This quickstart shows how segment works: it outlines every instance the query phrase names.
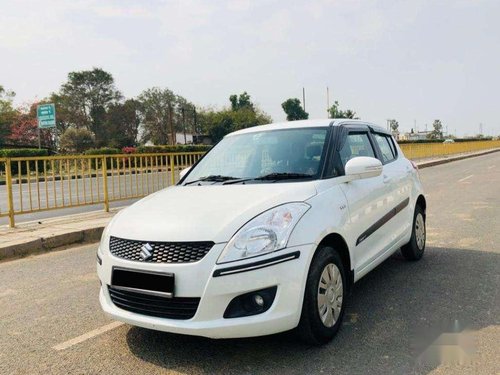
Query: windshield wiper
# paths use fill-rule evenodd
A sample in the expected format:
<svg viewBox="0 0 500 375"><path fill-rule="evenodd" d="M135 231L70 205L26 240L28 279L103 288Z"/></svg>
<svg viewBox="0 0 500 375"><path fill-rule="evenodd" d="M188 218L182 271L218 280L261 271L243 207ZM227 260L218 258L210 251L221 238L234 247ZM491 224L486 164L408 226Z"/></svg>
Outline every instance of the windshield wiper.
<svg viewBox="0 0 500 375"><path fill-rule="evenodd" d="M310 174L298 173L271 173L266 175L265 175L254 178L254 180L279 180L298 179L311 178L314 176Z"/></svg>
<svg viewBox="0 0 500 375"><path fill-rule="evenodd" d="M190 181L184 184L184 186L199 182L222 182L232 180L236 180L240 179L237 177L218 175L210 175L196 180Z"/></svg>

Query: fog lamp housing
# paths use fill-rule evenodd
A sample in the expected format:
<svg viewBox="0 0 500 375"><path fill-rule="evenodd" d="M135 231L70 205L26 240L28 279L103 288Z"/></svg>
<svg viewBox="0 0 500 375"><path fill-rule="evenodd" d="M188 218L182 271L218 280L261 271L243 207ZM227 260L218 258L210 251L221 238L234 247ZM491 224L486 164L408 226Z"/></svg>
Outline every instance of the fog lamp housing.
<svg viewBox="0 0 500 375"><path fill-rule="evenodd" d="M230 302L224 313L223 317L227 319L232 318L251 316L263 313L268 310L273 305L277 290L277 286L273 286L265 289L254 291L237 296Z"/></svg>

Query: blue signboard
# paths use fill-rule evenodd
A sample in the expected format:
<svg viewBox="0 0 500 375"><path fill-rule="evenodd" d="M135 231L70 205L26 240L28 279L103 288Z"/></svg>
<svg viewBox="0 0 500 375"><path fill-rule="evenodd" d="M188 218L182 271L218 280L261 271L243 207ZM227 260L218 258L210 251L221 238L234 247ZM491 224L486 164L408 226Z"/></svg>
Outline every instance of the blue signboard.
<svg viewBox="0 0 500 375"><path fill-rule="evenodd" d="M42 104L37 106L37 111L38 127L42 129L47 128L52 128L56 126L56 121L55 104Z"/></svg>

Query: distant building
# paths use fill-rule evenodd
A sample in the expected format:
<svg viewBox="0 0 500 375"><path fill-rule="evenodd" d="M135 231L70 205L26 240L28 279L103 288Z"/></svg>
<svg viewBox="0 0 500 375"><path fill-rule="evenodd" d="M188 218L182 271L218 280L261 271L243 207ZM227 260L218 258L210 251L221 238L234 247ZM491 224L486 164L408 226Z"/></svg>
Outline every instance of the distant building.
<svg viewBox="0 0 500 375"><path fill-rule="evenodd" d="M432 131L420 131L416 132L408 132L401 135L400 134L399 140L413 141L417 141L426 140L430 138L430 133L431 135Z"/></svg>
<svg viewBox="0 0 500 375"><path fill-rule="evenodd" d="M176 144L193 144L193 134L187 133L176 133Z"/></svg>

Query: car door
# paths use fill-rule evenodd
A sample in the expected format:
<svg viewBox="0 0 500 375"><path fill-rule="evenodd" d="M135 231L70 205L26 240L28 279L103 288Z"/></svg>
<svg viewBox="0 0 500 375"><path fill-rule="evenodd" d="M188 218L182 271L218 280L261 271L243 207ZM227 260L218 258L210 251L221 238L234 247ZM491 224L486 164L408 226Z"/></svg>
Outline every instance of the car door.
<svg viewBox="0 0 500 375"><path fill-rule="evenodd" d="M386 200L388 209L387 214L387 221L380 229L383 235L381 245L385 252L391 250L394 246L407 232L412 223L408 220L409 214L408 215L411 186L406 169L407 167L403 160L398 158L397 150L395 146L393 138L388 134L376 132L371 132L372 136L379 160L383 163L382 180L384 184L384 199Z"/></svg>
<svg viewBox="0 0 500 375"><path fill-rule="evenodd" d="M382 175L380 176L348 182L340 186L346 197L349 209L349 220L347 233L350 248L353 255L355 272L359 272L366 268L374 257L382 251L383 238L380 231L374 230L374 225L382 219L387 210L387 203L384 197L386 191ZM338 157L340 167L342 171L348 160L360 156L377 157L368 128L356 126L357 127L349 127L344 139L339 146Z"/></svg>

